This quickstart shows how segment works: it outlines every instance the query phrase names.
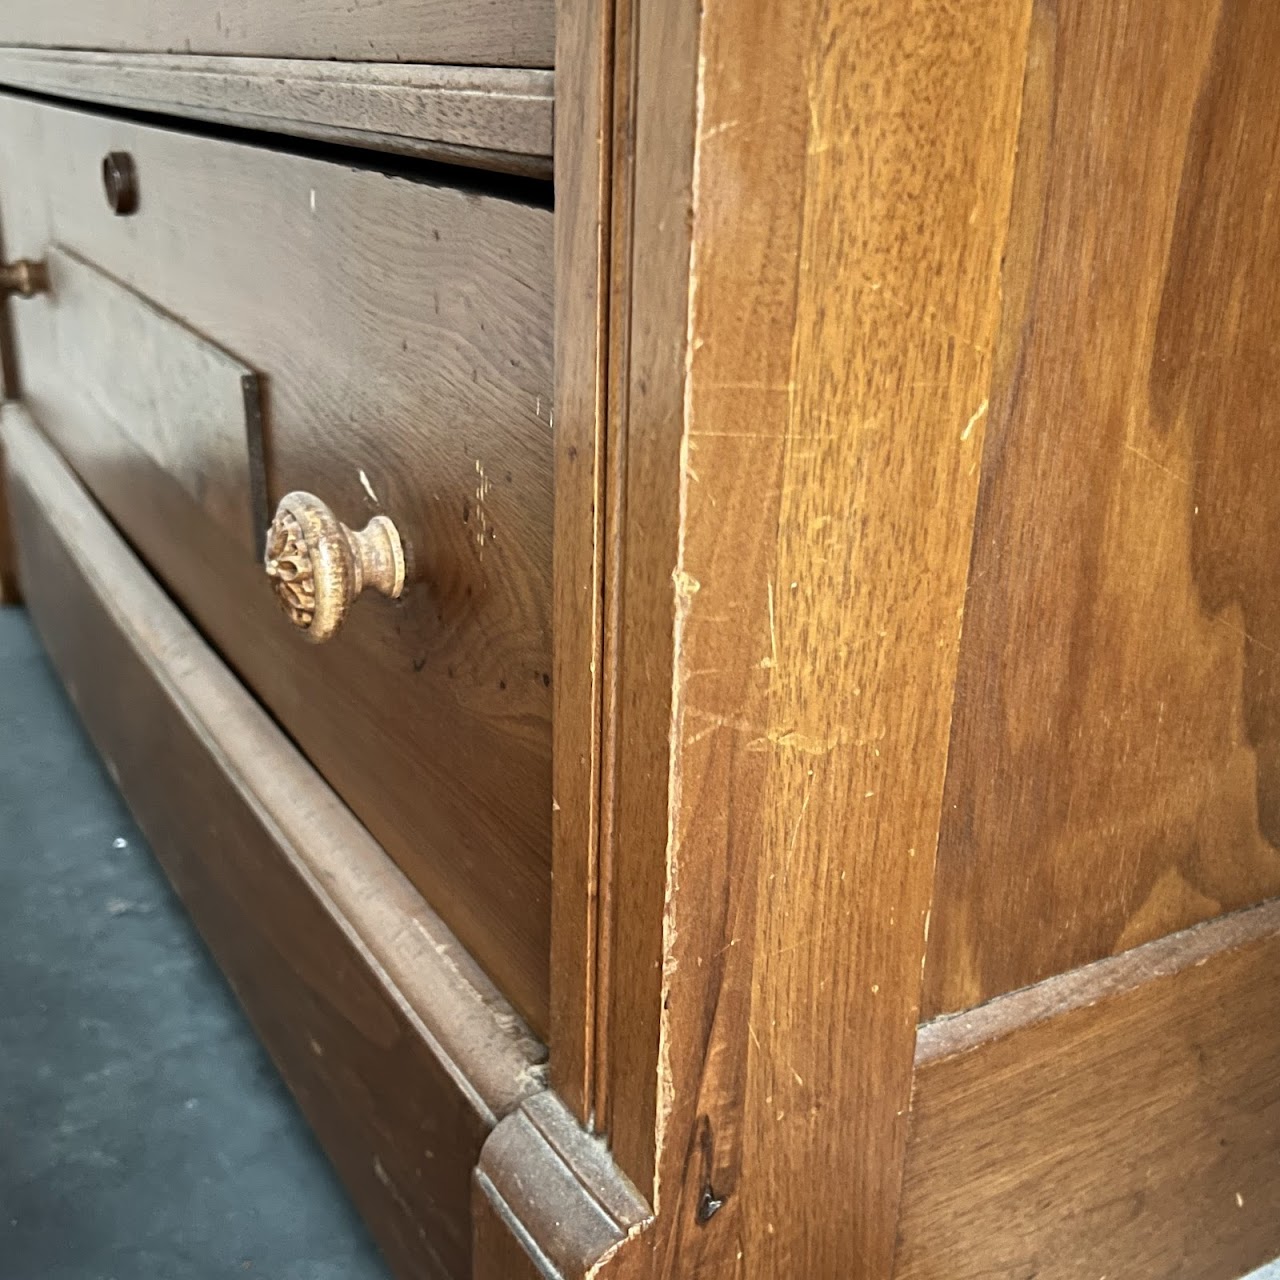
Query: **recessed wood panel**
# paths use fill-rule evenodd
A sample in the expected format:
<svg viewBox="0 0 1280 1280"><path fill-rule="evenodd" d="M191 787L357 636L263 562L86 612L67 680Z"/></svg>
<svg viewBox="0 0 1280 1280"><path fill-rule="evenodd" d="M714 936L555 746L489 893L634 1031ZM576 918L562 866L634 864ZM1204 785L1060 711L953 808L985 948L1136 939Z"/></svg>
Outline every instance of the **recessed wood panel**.
<svg viewBox="0 0 1280 1280"><path fill-rule="evenodd" d="M72 253L52 245L45 255L51 291L59 301L50 311L51 358L74 372L79 392L108 411L128 438L127 450L137 449L176 481L200 510L251 557L260 554L267 519L262 461L261 395L258 374Z"/></svg>
<svg viewBox="0 0 1280 1280"><path fill-rule="evenodd" d="M379 512L392 518L409 548L414 569L402 601L360 598L339 635L323 645L306 644L279 610L255 550L212 518L185 479L200 473L208 442L187 430L190 466L159 463L124 419L181 372L137 344L119 342L123 394L94 384L58 337L61 313L84 303L59 289L10 308L25 402L143 557L540 1033L547 1030L551 810L552 218L550 210L487 194L0 97L0 216L10 254L35 258L60 245L259 374L263 391L267 489L271 503L295 488L313 492L354 528ZM101 190L100 163L107 151L128 151L137 170L138 212L114 217Z"/></svg>
<svg viewBox="0 0 1280 1280"><path fill-rule="evenodd" d="M1157 941L921 1029L898 1242L895 1280L1235 1280L1280 1253L1280 902L1271 902Z"/></svg>
<svg viewBox="0 0 1280 1280"><path fill-rule="evenodd" d="M990 402L928 957L925 1015L959 1009L1280 891L1280 599L1274 570L1280 550L1280 387L1275 348L1280 302L1280 203L1273 198L1280 144L1274 113L1259 107L1280 97L1280 9L1264 1L1223 4L1087 3L1035 6L996 380Z"/></svg>

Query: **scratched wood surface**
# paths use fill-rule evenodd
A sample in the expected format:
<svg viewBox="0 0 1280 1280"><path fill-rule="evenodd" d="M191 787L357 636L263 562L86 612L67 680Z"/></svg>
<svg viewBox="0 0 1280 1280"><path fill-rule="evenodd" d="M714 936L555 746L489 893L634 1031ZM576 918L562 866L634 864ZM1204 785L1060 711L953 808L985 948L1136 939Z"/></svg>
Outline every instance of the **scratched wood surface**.
<svg viewBox="0 0 1280 1280"><path fill-rule="evenodd" d="M990 407L927 969L926 1015L961 1008L1280 891L1280 599L1274 573L1280 545L1280 369L1274 357L1280 302L1280 126L1256 105L1280 96L1280 9L1264 0L1167 6L1150 0L1035 5L997 371Z"/></svg>
<svg viewBox="0 0 1280 1280"><path fill-rule="evenodd" d="M1004 4L746 5L712 0L699 14L686 5L624 7L617 20L624 70L615 130L634 172L617 206L631 218L614 236L628 254L627 332L612 332L611 418L620 414L625 475L617 521L621 562L615 789L605 821L613 858L606 1111L611 1147L624 1171L657 1196L658 1224L615 1264L663 1275L887 1275L890 1263L925 933L992 348L1022 80L1026 13Z"/></svg>
<svg viewBox="0 0 1280 1280"><path fill-rule="evenodd" d="M25 401L159 577L542 1035L547 1034L550 901L552 434L551 430L552 214L511 199L15 99L0 97L0 211L10 252L33 258L59 242L258 372L264 388L268 498L309 489L352 526L380 510L395 521L411 551L415 573L401 602L363 597L340 633L323 646L302 642L277 606L254 549L210 517L217 495L205 503L135 443L117 415L173 370L139 352L118 364L120 391L76 377L75 353L58 350L56 314L74 298L36 297L12 313ZM100 159L110 150L128 150L136 164L140 203L135 216L113 217L101 190ZM216 478L203 459L207 444L188 424L174 434L193 454L183 474Z"/></svg>

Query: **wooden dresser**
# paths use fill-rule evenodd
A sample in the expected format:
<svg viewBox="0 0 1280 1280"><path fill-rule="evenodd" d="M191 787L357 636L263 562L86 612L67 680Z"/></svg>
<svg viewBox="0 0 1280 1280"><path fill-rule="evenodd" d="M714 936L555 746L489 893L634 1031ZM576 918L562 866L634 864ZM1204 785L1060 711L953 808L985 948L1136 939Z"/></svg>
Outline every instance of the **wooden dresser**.
<svg viewBox="0 0 1280 1280"><path fill-rule="evenodd" d="M1280 123L1280 8L1270 1L606 0L11 0L0 13L0 228L5 293L3 582L24 600L107 765L390 1261L404 1278L688 1280L1232 1280L1280 1253Z"/></svg>

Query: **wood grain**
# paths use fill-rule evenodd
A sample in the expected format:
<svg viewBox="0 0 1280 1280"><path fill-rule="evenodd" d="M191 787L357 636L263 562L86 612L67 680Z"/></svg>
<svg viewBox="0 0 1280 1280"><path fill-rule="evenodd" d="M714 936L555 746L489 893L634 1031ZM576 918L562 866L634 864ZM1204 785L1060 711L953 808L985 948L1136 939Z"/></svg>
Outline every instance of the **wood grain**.
<svg viewBox="0 0 1280 1280"><path fill-rule="evenodd" d="M611 811L613 927L609 973L609 1136L617 1161L645 1192L655 1186L658 1225L614 1263L620 1275L889 1275L912 1053L985 401L988 394L1024 61L1026 13L1005 5L730 5L637 7L617 19L630 76L615 129L635 166L627 195L628 332L610 332L611 359L624 361L609 411L624 422L622 493L616 797Z"/></svg>
<svg viewBox="0 0 1280 1280"><path fill-rule="evenodd" d="M1013 1280L1076 1280L1083 1276L1122 1276L1129 1280L1233 1280L1280 1253L1280 1001L1280 903L1272 902L1155 942L922 1028L898 1251L897 1280L969 1280L996 1275Z"/></svg>
<svg viewBox="0 0 1280 1280"><path fill-rule="evenodd" d="M555 0L382 0L374 8L347 0L221 0L214 6L199 0L113 0L109 6L94 0L9 0L0 23L0 43L91 50L237 55L545 68L554 66Z"/></svg>
<svg viewBox="0 0 1280 1280"><path fill-rule="evenodd" d="M552 145L553 72L541 70L393 65L275 58L116 53L0 47L0 84L53 95L361 146L446 162L470 164L549 177Z"/></svg>
<svg viewBox="0 0 1280 1280"><path fill-rule="evenodd" d="M126 397L90 396L51 340L58 296L34 299L13 319L26 403L154 570L541 1034L546 1033L550 901L552 432L551 427L551 213L496 197L7 98L0 101L0 209L10 250L39 253L56 240L256 370L264 381L269 502L296 488L316 494L353 527L379 511L393 518L417 566L402 602L367 602L329 645L306 646L281 614L256 556L226 536L113 419ZM133 154L141 203L132 217L112 217L100 188L100 157L114 149ZM118 377L131 385L155 377L157 370L123 362ZM192 473L200 473L201 442L192 436Z"/></svg>
<svg viewBox="0 0 1280 1280"><path fill-rule="evenodd" d="M598 918L602 681L606 368L610 292L608 214L611 195L609 97L612 74L612 5L588 0L565 0L557 7L561 71L557 73L555 264L555 504L552 715L553 731L551 1066L554 1087L581 1122L593 1115L597 1040Z"/></svg>
<svg viewBox="0 0 1280 1280"><path fill-rule="evenodd" d="M175 480L206 519L249 559L259 556L267 520L262 452L261 391L257 373L80 258L54 244L44 254L50 289L59 303L50 309L48 363L73 371L78 394L98 405L107 405L133 447ZM200 441L199 450L191 448L192 437Z"/></svg>
<svg viewBox="0 0 1280 1280"><path fill-rule="evenodd" d="M3 412L4 442L28 601L39 631L97 745L155 850L399 1275L466 1278L470 1273L469 1179L495 1121L541 1087L538 1046L438 918L146 573L20 409L9 404Z"/></svg>
<svg viewBox="0 0 1280 1280"><path fill-rule="evenodd" d="M4 486L0 482L0 605L16 604L22 600L17 574L16 557L8 511L8 501ZM4 455L0 452L0 464Z"/></svg>
<svg viewBox="0 0 1280 1280"><path fill-rule="evenodd" d="M1036 6L998 370L990 411L927 973L926 1015L956 1010L1280 891L1280 605L1272 574L1280 537L1280 452L1274 446L1279 386L1272 353L1280 296L1280 214L1273 197L1280 133L1255 107L1280 93L1280 11L1265 2L1168 7L1149 0Z"/></svg>

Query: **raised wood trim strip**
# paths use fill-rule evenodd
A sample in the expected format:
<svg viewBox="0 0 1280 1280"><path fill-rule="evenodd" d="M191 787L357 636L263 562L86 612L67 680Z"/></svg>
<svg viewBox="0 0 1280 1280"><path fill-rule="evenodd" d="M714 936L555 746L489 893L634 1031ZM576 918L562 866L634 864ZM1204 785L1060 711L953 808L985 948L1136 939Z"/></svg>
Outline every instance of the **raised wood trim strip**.
<svg viewBox="0 0 1280 1280"><path fill-rule="evenodd" d="M25 592L40 633L92 736L162 863L398 1274L433 1277L470 1275L472 1173L493 1125L543 1088L542 1051L509 1006L371 837L203 641L137 560L19 406L2 409L3 440Z"/></svg>
<svg viewBox="0 0 1280 1280"><path fill-rule="evenodd" d="M533 1096L497 1126L486 1143L476 1175L475 1196L487 1202L487 1208L472 1213L479 1228L491 1213L494 1226L502 1225L490 1241L477 1237L475 1280L512 1280L513 1260L523 1254L526 1265L519 1275L560 1277L575 1280L598 1274L602 1263L651 1221L648 1205L616 1169L602 1141L584 1132L553 1092Z"/></svg>
<svg viewBox="0 0 1280 1280"><path fill-rule="evenodd" d="M974 1009L940 1017L919 1026L915 1059L917 1068L980 1049L985 1044L1081 1008L1090 1006L1203 963L1221 953L1280 932L1280 898L1209 921L996 998Z"/></svg>
<svg viewBox="0 0 1280 1280"><path fill-rule="evenodd" d="M602 1114L592 1106L599 1006L600 777L602 728L605 421L610 280L608 206L611 192L609 87L612 73L612 0L565 0L557 6L559 56L556 169L555 262L555 463L554 612L551 1031L553 1084L572 1112L585 1124Z"/></svg>
<svg viewBox="0 0 1280 1280"><path fill-rule="evenodd" d="M554 72L544 70L427 66L251 57L112 53L0 47L0 84L62 97L149 111L168 112L214 122L362 146L424 158L510 170L549 178L552 149Z"/></svg>
<svg viewBox="0 0 1280 1280"><path fill-rule="evenodd" d="M1065 1280L1106 1275L1165 1280L1234 1280L1280 1252L1280 904L1274 900L992 1002L970 1017L970 1029L924 1027L925 1060L917 1062L895 1272L896 1280L985 1280L993 1276Z"/></svg>

